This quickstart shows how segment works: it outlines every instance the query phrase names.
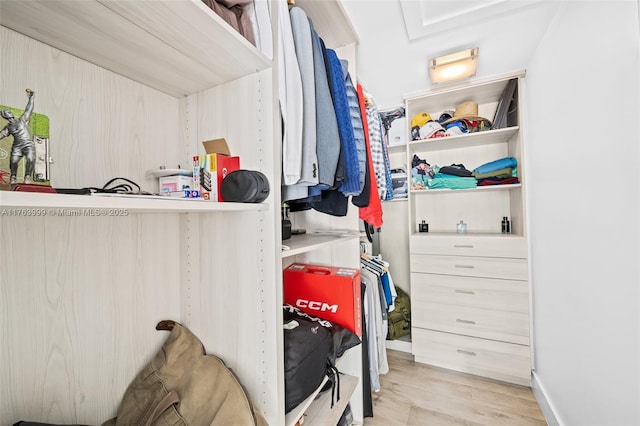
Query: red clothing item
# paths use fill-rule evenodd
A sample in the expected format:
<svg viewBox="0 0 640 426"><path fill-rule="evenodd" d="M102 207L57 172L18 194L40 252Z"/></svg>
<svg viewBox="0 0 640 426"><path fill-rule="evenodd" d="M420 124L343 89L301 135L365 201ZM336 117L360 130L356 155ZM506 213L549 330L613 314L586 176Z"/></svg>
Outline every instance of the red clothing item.
<svg viewBox="0 0 640 426"><path fill-rule="evenodd" d="M510 177L508 178L488 178L478 179L478 181L477 185L480 186L496 185L511 184L518 184L520 180L516 177Z"/></svg>
<svg viewBox="0 0 640 426"><path fill-rule="evenodd" d="M383 223L383 212L380 198L378 192L378 186L372 160L368 126L364 93L361 85L357 83L357 92L360 110L362 117L369 169L370 179L370 185L369 189L370 193L369 206L359 208L359 218L376 228L380 228Z"/></svg>

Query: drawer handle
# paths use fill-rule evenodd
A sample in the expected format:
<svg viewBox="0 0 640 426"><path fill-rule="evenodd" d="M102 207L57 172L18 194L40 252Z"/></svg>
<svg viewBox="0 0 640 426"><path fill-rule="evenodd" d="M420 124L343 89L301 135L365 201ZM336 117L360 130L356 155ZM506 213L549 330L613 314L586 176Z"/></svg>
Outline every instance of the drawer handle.
<svg viewBox="0 0 640 426"><path fill-rule="evenodd" d="M474 269L474 266L472 265L465 265L455 264L454 266L457 268L463 268L470 269Z"/></svg>
<svg viewBox="0 0 640 426"><path fill-rule="evenodd" d="M454 245L454 248L474 248L474 246L472 245Z"/></svg>
<svg viewBox="0 0 640 426"><path fill-rule="evenodd" d="M473 356L476 356L476 353L471 351L461 350L462 349L457 349L457 353Z"/></svg>
<svg viewBox="0 0 640 426"><path fill-rule="evenodd" d="M475 325L476 323L475 321L469 320L460 319L456 319L456 322L460 323L471 324Z"/></svg>
<svg viewBox="0 0 640 426"><path fill-rule="evenodd" d="M464 294L474 295L476 293L473 291L465 290L461 290L457 289L456 288L455 293Z"/></svg>

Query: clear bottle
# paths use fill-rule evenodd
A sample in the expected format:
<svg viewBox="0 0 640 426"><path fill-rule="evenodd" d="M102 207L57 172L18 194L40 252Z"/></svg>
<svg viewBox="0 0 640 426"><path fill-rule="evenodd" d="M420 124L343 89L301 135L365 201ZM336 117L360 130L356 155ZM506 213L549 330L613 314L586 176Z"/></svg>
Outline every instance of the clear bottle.
<svg viewBox="0 0 640 426"><path fill-rule="evenodd" d="M465 223L461 220L457 225L457 233L466 233L467 231L467 224Z"/></svg>

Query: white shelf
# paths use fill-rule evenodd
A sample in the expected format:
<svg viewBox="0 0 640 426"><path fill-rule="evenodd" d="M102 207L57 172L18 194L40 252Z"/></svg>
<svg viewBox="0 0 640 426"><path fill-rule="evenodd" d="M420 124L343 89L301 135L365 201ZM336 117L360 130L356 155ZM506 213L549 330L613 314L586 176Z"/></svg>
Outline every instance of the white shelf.
<svg viewBox="0 0 640 426"><path fill-rule="evenodd" d="M294 235L289 239L283 240L283 244L290 249L282 251L282 258L286 258L315 250L324 247L345 242L352 239L359 239L361 233L352 231L337 231L333 232L329 231L313 231L300 235Z"/></svg>
<svg viewBox="0 0 640 426"><path fill-rule="evenodd" d="M221 202L213 202L201 200L178 199L169 197L120 195L112 196L55 194L27 192L0 191L0 214L19 216L50 216L123 216L130 213L186 213L191 212L200 213L234 211L267 210L268 204L252 204ZM35 209L40 211L36 215ZM126 214L122 214L125 210Z"/></svg>
<svg viewBox="0 0 640 426"><path fill-rule="evenodd" d="M200 0L111 1L97 0L78 1L74 0L26 0L22 1L3 1L1 7L0 24L58 49L175 97L190 95L271 67L271 61Z"/></svg>
<svg viewBox="0 0 640 426"><path fill-rule="evenodd" d="M305 413L305 419L304 424L308 426L313 425L321 426L328 425L333 425L337 424L359 382L358 378L354 376L340 374L340 401L334 401L334 407L331 409L331 392L330 390L318 397Z"/></svg>
<svg viewBox="0 0 640 426"><path fill-rule="evenodd" d="M321 35L326 46L332 48L338 48L353 43L358 43L358 36L340 0L297 0L295 5L302 8L305 12L312 20L315 29Z"/></svg>
<svg viewBox="0 0 640 426"><path fill-rule="evenodd" d="M519 130L519 126L514 126L501 129L484 131L456 136L441 137L410 142L408 146L411 154L422 152L427 152L483 146L501 143L507 143Z"/></svg>
<svg viewBox="0 0 640 426"><path fill-rule="evenodd" d="M480 79L469 82L464 82L421 93L409 94L405 95L405 100L411 105L413 110L418 111L441 111L449 109L453 109L456 105L466 101L471 101L481 104L497 101L510 79L524 77L525 71L503 75L498 78ZM491 120L493 117L485 117Z"/></svg>
<svg viewBox="0 0 640 426"><path fill-rule="evenodd" d="M319 426L332 425L336 425L358 384L359 380L357 377L340 373L340 401L334 401L334 407L331 409L331 390L326 391L322 395L318 396L327 379L323 380L322 384L305 400L285 416L285 426L293 426L303 416L305 417L303 424L307 426L315 424Z"/></svg>
<svg viewBox="0 0 640 426"><path fill-rule="evenodd" d="M403 144L401 145L395 145L387 146L388 151L390 154L393 153L401 153L405 152L406 148L407 148L407 144Z"/></svg>
<svg viewBox="0 0 640 426"><path fill-rule="evenodd" d="M448 231L450 232L442 231L433 231L428 232L411 232L410 237L422 237L426 238L440 236L480 237L483 238L521 238L524 236L517 234L513 233L485 232L475 231L470 231L463 233L458 233L454 231Z"/></svg>
<svg viewBox="0 0 640 426"><path fill-rule="evenodd" d="M494 185L478 186L474 188L460 189L451 189L447 188L437 189L413 189L409 191L413 195L422 195L447 192L450 193L474 192L479 191L505 191L519 189L523 186L520 184L504 184L502 185Z"/></svg>
<svg viewBox="0 0 640 426"><path fill-rule="evenodd" d="M386 349L390 350L394 350L411 354L412 352L412 347L411 334L400 337L399 339L391 340L386 340L385 343Z"/></svg>

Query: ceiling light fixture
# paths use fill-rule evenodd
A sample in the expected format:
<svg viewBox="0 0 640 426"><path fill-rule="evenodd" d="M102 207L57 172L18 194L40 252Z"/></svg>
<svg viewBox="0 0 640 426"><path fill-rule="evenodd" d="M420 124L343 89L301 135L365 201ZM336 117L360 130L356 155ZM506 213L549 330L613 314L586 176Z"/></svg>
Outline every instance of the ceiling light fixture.
<svg viewBox="0 0 640 426"><path fill-rule="evenodd" d="M463 51L432 59L429 62L429 73L433 84L444 83L471 77L476 74L479 47L468 49Z"/></svg>

